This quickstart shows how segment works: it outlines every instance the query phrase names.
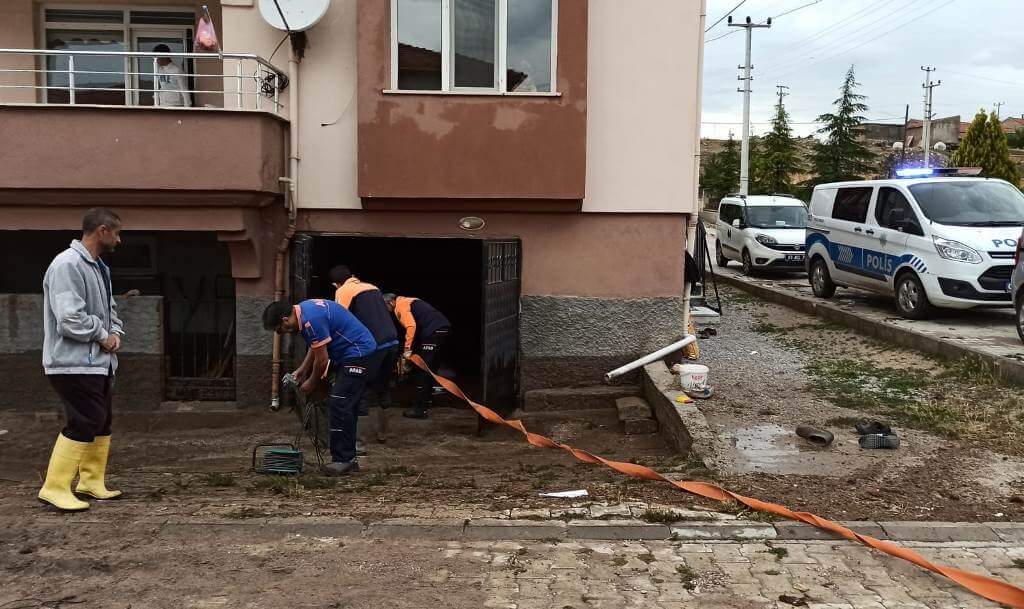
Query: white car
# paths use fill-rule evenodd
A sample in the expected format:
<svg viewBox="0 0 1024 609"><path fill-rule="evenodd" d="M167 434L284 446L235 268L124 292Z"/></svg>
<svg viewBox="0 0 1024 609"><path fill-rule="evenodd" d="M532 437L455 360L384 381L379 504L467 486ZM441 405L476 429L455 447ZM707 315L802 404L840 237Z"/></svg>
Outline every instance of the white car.
<svg viewBox="0 0 1024 609"><path fill-rule="evenodd" d="M748 275L759 269L801 269L804 265L804 251L805 231L808 216L805 204L798 199L783 195L727 196L721 200L716 228L716 258L719 266L726 267L731 259L741 261L744 274Z"/></svg>
<svg viewBox="0 0 1024 609"><path fill-rule="evenodd" d="M837 286L856 287L894 296L899 314L912 319L924 319L932 306L960 309L1013 305L1008 286L1014 266L1013 259L1024 222L1024 195L1015 187L999 179L943 176L941 170L914 170L913 177L817 185L811 199L806 239L808 275L813 291L819 298L831 298Z"/></svg>

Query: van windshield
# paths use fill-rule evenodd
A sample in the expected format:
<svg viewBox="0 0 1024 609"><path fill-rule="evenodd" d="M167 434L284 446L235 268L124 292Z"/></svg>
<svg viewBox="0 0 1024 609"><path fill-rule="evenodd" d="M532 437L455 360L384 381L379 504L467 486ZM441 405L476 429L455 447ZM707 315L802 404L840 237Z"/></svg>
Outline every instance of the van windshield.
<svg viewBox="0 0 1024 609"><path fill-rule="evenodd" d="M920 183L909 187L924 215L930 220L939 224L965 226L1005 226L1024 225L1024 195L1016 188L1006 183L970 180L972 181L949 181Z"/></svg>
<svg viewBox="0 0 1024 609"><path fill-rule="evenodd" d="M746 211L748 225L755 228L767 229L772 228L794 228L801 229L806 228L808 214L804 206L789 205L785 206L747 206Z"/></svg>

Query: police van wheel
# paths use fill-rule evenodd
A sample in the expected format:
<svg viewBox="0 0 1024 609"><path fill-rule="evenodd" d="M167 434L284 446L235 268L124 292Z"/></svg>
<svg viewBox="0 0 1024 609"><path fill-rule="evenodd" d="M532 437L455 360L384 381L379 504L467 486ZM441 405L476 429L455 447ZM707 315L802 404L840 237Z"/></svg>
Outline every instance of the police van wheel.
<svg viewBox="0 0 1024 609"><path fill-rule="evenodd" d="M753 274L754 270L753 264L748 251L744 249L742 253L742 270L744 274L749 276Z"/></svg>
<svg viewBox="0 0 1024 609"><path fill-rule="evenodd" d="M916 275L911 272L907 272L898 278L895 288L897 309L902 316L911 319L923 319L927 317L931 307L922 283Z"/></svg>
<svg viewBox="0 0 1024 609"><path fill-rule="evenodd" d="M816 297L825 299L832 298L836 291L836 285L832 281L825 261L819 258L812 265L810 273L810 279L812 290Z"/></svg>
<svg viewBox="0 0 1024 609"><path fill-rule="evenodd" d="M725 257L724 253L720 244L716 242L716 261L718 266L723 268L727 267L729 263L729 258Z"/></svg>

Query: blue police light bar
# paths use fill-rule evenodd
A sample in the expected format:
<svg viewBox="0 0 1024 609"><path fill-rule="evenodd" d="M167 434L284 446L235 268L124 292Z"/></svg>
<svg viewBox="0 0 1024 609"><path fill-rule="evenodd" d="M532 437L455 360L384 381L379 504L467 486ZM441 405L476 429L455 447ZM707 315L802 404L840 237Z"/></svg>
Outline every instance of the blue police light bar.
<svg viewBox="0 0 1024 609"><path fill-rule="evenodd" d="M902 168L904 169L899 169L895 172L897 176L902 178L923 177L934 175L934 168Z"/></svg>

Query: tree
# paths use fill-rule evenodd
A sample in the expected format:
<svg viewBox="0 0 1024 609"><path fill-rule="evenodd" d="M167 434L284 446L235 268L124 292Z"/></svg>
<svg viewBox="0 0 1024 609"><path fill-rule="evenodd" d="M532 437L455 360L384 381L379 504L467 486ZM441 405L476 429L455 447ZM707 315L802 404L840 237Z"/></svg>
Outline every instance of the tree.
<svg viewBox="0 0 1024 609"><path fill-rule="evenodd" d="M701 175L700 184L709 200L716 202L726 195L737 191L739 183L740 163L740 151L731 132L722 151L709 155Z"/></svg>
<svg viewBox="0 0 1024 609"><path fill-rule="evenodd" d="M873 165L874 155L858 138L861 124L865 119L862 114L869 108L864 102L866 97L855 92L855 88L859 86L855 79L854 67L850 66L840 90L840 97L834 101L835 112L820 115L817 120L824 125L817 132L824 136L824 140L815 144L811 157L812 169L816 176L815 183L819 183L861 179L865 175L873 173L875 169Z"/></svg>
<svg viewBox="0 0 1024 609"><path fill-rule="evenodd" d="M1020 172L1010 157L1007 138L995 113L987 114L983 108L978 112L957 149L950 158L950 165L962 167L981 167L983 176L1003 179L1015 185L1020 184Z"/></svg>
<svg viewBox="0 0 1024 609"><path fill-rule="evenodd" d="M751 146L752 192L767 194L777 193L794 194L794 187L792 183L792 176L802 170L802 163L796 141L793 137L789 122L789 115L781 101L775 107L775 114L773 118L771 131L758 140L757 144Z"/></svg>
<svg viewBox="0 0 1024 609"><path fill-rule="evenodd" d="M1009 146L1014 149L1024 149L1024 128L1017 128L1014 133L1007 135L1007 138Z"/></svg>

